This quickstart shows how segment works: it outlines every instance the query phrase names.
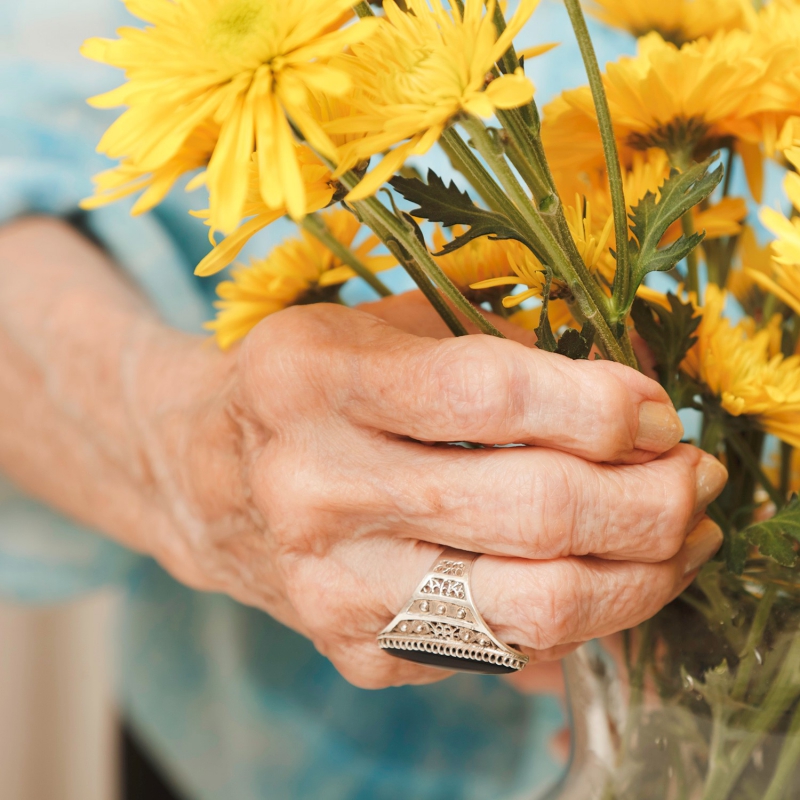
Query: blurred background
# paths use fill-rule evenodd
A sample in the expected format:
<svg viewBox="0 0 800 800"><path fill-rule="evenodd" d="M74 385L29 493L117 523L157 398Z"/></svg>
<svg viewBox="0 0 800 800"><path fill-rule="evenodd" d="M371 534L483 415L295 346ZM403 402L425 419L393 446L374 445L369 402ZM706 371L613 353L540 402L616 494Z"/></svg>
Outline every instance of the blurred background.
<svg viewBox="0 0 800 800"><path fill-rule="evenodd" d="M118 800L123 794L117 777L120 760L120 739L114 707L109 629L116 598L106 591L65 605L38 608L0 603L0 771L2 800Z"/></svg>

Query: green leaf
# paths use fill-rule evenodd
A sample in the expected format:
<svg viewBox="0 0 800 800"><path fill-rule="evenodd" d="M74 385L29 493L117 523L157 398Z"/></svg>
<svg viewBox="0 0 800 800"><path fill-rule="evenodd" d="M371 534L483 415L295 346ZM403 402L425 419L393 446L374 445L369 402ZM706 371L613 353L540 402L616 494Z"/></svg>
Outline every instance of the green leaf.
<svg viewBox="0 0 800 800"><path fill-rule="evenodd" d="M705 233L695 233L688 236L683 236L668 246L657 250L646 264L646 271L642 273L640 283L648 273L657 271L668 272L688 256L705 238Z"/></svg>
<svg viewBox="0 0 800 800"><path fill-rule="evenodd" d="M560 338L556 349L556 353L563 355L573 360L583 360L587 359L593 346L595 331L591 322L586 322L581 331L574 329L568 329Z"/></svg>
<svg viewBox="0 0 800 800"><path fill-rule="evenodd" d="M429 169L427 184L417 178L399 177L392 178L390 184L408 201L418 206L410 212L413 217L420 217L450 227L457 225L469 225L469 230L446 245L438 255L446 254L458 249L474 239L484 236L490 236L495 239L512 239L525 243L524 239L509 223L504 215L481 208L475 204L467 192L461 190L453 183L447 184L433 171Z"/></svg>
<svg viewBox="0 0 800 800"><path fill-rule="evenodd" d="M686 407L697 392L695 385L685 376L680 373L680 365L687 353L697 340L694 335L702 318L696 315L694 306L690 303L685 303L674 294L668 294L667 299L670 306L669 310L658 304L648 302L638 297L634 301L630 312L637 331L649 347L654 357L660 381L670 395L676 408Z"/></svg>
<svg viewBox="0 0 800 800"><path fill-rule="evenodd" d="M726 565L729 571L735 575L741 575L745 567L750 546L746 536L743 536L741 532L737 532L726 538L723 548Z"/></svg>
<svg viewBox="0 0 800 800"><path fill-rule="evenodd" d="M631 230L635 237L629 244L633 282L630 296L627 300L629 309L636 291L648 273L655 271L669 271L688 255L705 237L704 232L682 237L667 247L660 248L660 244L669 227L694 207L710 196L722 179L724 172L722 165L710 173L713 157L682 172L673 169L657 194L649 192L630 213Z"/></svg>
<svg viewBox="0 0 800 800"><path fill-rule="evenodd" d="M758 547L761 554L772 559L781 565L787 567L793 567L797 560L797 553L794 543L800 541L800 500L795 496L785 507L777 512L771 519L756 523L742 531L742 535L752 545Z"/></svg>
<svg viewBox="0 0 800 800"><path fill-rule="evenodd" d="M704 698L713 709L720 709L727 705L732 705L731 694L735 679L730 671L727 660L723 660L719 665L705 672L703 683L695 682L695 689L702 694Z"/></svg>

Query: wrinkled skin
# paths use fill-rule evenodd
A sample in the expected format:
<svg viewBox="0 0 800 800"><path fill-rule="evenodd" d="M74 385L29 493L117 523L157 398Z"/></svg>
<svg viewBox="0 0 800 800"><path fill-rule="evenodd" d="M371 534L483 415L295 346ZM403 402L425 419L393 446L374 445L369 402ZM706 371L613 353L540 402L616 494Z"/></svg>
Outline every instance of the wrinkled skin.
<svg viewBox="0 0 800 800"><path fill-rule="evenodd" d="M481 612L500 638L522 646L539 662L557 659L581 642L635 625L650 616L688 585L698 565L697 548L684 543L724 480L698 449L678 443L682 430L674 423L642 437L640 410L669 404L658 384L631 369L601 361L574 362L530 348L530 334L516 332L526 343L476 336L452 339L418 293L400 296L354 310L332 305L295 307L265 320L232 352L221 354L206 340L167 328L104 255L67 227L49 220L26 220L0 231L0 386L7 400L0 415L0 468L32 494L156 559L178 579L197 589L222 592L268 613L312 640L351 683L372 688L440 680L447 673L392 658L380 651L374 638L401 607L444 544L487 554L474 567L473 592ZM460 441L532 446L469 450L437 443ZM711 542L702 551L703 560L716 549Z"/></svg>

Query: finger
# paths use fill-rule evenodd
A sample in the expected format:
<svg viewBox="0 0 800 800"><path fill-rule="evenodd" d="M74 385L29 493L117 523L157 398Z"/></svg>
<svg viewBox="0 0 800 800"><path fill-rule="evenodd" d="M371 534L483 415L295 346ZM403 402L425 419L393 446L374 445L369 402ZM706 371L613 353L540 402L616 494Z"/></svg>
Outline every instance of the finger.
<svg viewBox="0 0 800 800"><path fill-rule="evenodd" d="M503 641L534 650L542 658L569 651L575 644L637 625L654 614L688 584L697 568L715 553L722 541L721 531L708 519L690 536L681 552L668 562L648 565L588 558L571 558L540 562L484 556L474 563L471 585L475 605L496 635ZM367 689L407 682L428 682L444 676L442 672L406 663L380 652L375 637L404 606L441 549L427 544L377 537L366 540L351 540L323 558L303 558L296 563L308 578L302 585L305 630L348 680Z"/></svg>
<svg viewBox="0 0 800 800"><path fill-rule="evenodd" d="M472 587L476 605L500 639L537 650L546 650L563 644L587 641L633 627L652 617L686 587L699 567L715 554L722 542L722 533L712 521L706 519L687 540L686 545L672 560L658 564L642 564L631 562L613 562L591 558L572 558L541 562L483 557L474 564Z"/></svg>
<svg viewBox="0 0 800 800"><path fill-rule="evenodd" d="M404 535L475 552L535 559L590 555L610 559L659 563L675 556L709 504L722 492L728 473L718 460L692 446L680 445L656 460L639 465L613 466L588 462L574 456L540 448L510 448L467 452L459 448L423 448L403 443L402 466L382 472L387 482L376 488L375 500L386 503L387 517L397 535ZM398 505L403 486L415 486L415 494ZM380 491L390 494L377 499Z"/></svg>
<svg viewBox="0 0 800 800"><path fill-rule="evenodd" d="M294 626L310 638L321 654L329 659L347 681L361 689L380 689L395 686L428 684L448 678L452 672L399 659L384 652L377 644L377 634L392 618L412 593L415 583L436 558L441 548L424 543L373 538L346 542L340 547L316 556L307 553L301 558L285 560L284 575L287 594L292 600L297 617ZM393 562L406 565L404 570L392 569L395 592L386 591L385 568Z"/></svg>
<svg viewBox="0 0 800 800"><path fill-rule="evenodd" d="M573 555L648 562L668 560L679 551L692 524L724 487L728 473L716 459L689 445L680 445L662 457L644 464L612 466L592 463L568 454L542 448L519 447L471 451L456 447L438 448L375 438L361 443L354 437L352 450L344 451L334 464L313 463L314 456L306 456L309 473L298 474L286 465L271 463L269 473L259 476L259 487L282 507L286 519L312 519L314 529L335 530L342 518L352 520L345 536L372 535L377 529L398 537L416 539L475 552L544 560ZM324 518L315 519L308 515L320 508L327 509ZM371 469L364 470L364 452L368 447Z"/></svg>
<svg viewBox="0 0 800 800"><path fill-rule="evenodd" d="M453 676L455 672L439 668L422 665L392 656L384 651L378 646L376 637L370 637L357 643L347 642L333 648L326 654L345 680L360 689L374 690L411 685L427 685L441 681Z"/></svg>
<svg viewBox="0 0 800 800"><path fill-rule="evenodd" d="M682 436L682 426L663 388L631 368L608 362L576 361L489 336L469 336L439 341L408 335L367 314L351 309L322 304L287 309L264 320L248 337L240 351L244 391L253 395L248 401L253 409L276 418L330 414L347 419L359 426L425 441L469 441L490 444L534 444L566 451L594 461L639 461L672 448ZM268 391L280 378L283 391Z"/></svg>
<svg viewBox="0 0 800 800"><path fill-rule="evenodd" d="M387 326L356 326L347 334L337 330L338 342L355 331L356 341L339 351L345 376L339 386L348 389L337 397L339 407L359 424L425 441L467 441L491 444L523 443L551 447L597 461L637 460L637 453L664 453L679 442L684 430L664 390L656 383L630 368L608 362L576 361L489 336L470 336L436 342L409 336Z"/></svg>

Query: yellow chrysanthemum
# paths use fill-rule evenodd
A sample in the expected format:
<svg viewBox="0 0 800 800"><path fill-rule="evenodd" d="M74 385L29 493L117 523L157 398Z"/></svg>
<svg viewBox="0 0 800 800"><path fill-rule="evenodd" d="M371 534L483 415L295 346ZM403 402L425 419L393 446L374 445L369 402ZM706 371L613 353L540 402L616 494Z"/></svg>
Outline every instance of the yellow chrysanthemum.
<svg viewBox="0 0 800 800"><path fill-rule="evenodd" d="M507 308L514 308L529 298L541 296L545 278L545 269L541 261L529 250L523 247L516 252L509 252L508 257L514 275L493 278L477 282L471 285L472 290L481 290L504 286L527 286L526 291L503 298L503 305ZM593 271L597 271L607 256L610 237L613 230L613 217L608 217L599 235L594 228L591 206L582 202L578 196L575 206L565 208L566 219L571 233L579 252L588 268Z"/></svg>
<svg viewBox="0 0 800 800"><path fill-rule="evenodd" d="M689 375L700 382L719 399L722 407L733 416L747 415L754 418L763 430L795 446L800 446L800 356L785 358L776 350L780 319L758 332L753 332L752 326L744 322L734 326L723 316L726 294L712 283L707 288L701 323L696 334L698 341L688 353L682 367Z"/></svg>
<svg viewBox="0 0 800 800"><path fill-rule="evenodd" d="M124 159L125 169L156 174L172 163L198 128L216 123L220 131L209 159L206 180L211 196L211 214L214 227L227 232L234 230L242 217L252 156L256 153L261 197L269 209L285 208L296 219L306 214L305 188L296 154L293 124L316 150L332 159L336 157L335 145L309 111L309 94L312 89L340 97L351 89L350 76L327 62L375 29L375 20L365 20L341 28L356 0L126 0L129 10L150 25L143 29L121 28L118 40L90 39L81 50L85 56L124 69L128 82L108 93L91 99L97 107L129 106L103 137L98 149L113 158Z"/></svg>
<svg viewBox="0 0 800 800"><path fill-rule="evenodd" d="M276 220L288 213L285 208L271 209L267 205L260 194L258 170L255 160L251 164L247 198L241 214L246 221L217 244L214 239L215 230L208 211L194 213L197 217L209 219L211 242L216 244L209 254L200 262L195 271L198 276L208 276L218 272L233 262L249 239ZM329 170L308 147L299 144L296 148L296 157L300 167L306 203L305 213L312 213L329 205L333 199L336 189L336 184Z"/></svg>
<svg viewBox="0 0 800 800"><path fill-rule="evenodd" d="M753 279L754 273L769 279L773 274L771 249L769 245L761 246L752 227L745 226L740 236L738 249L739 253L739 265L729 272L727 280L727 289L735 297L746 313L752 317L760 314L763 308L765 294L759 278Z"/></svg>
<svg viewBox="0 0 800 800"><path fill-rule="evenodd" d="M343 265L325 246L304 230L299 237L288 240L276 248L264 259L253 259L249 266L240 265L232 270L231 280L220 283L216 290L220 299L214 305L218 309L216 318L205 325L206 329L213 331L218 345L225 350L242 338L264 318L289 306L335 299L339 285L354 277L355 273L348 267ZM362 226L350 212L339 210L323 214L326 224L335 238L347 247L351 247ZM375 236L369 236L352 251L367 267L376 272L393 267L396 263L392 256L375 255L373 251L379 243Z"/></svg>
<svg viewBox="0 0 800 800"><path fill-rule="evenodd" d="M388 150L380 164L366 176L351 194L350 199L361 199L373 193L413 154L425 154L438 139L452 118L462 112L490 118L497 109L517 108L531 100L535 88L521 71L486 82L487 76L538 4L539 0L521 0L505 31L499 37L492 20L494 0L485 7L483 0L465 0L463 17L455 3L447 11L440 0L405 0L406 11L401 10L394 0L385 0L383 5L386 17L381 19L377 32L367 40L353 46L352 53L336 59L334 63L350 75L355 90L352 96L353 113L349 118L332 121L326 128L331 133L361 135L360 139L341 149L340 170L348 169L361 161Z"/></svg>
<svg viewBox="0 0 800 800"><path fill-rule="evenodd" d="M653 32L639 41L639 55L608 65L604 81L622 159L626 166L632 165L634 152L658 148L681 160L715 149L721 141L739 138L760 142L760 130L751 117L763 111L766 100L759 95L760 88L776 66L766 58L753 55L751 34L739 31L718 34L712 40L702 39L679 48ZM543 138L548 155L557 171L582 170L592 173L603 168L603 156L594 104L588 86L565 92L545 109Z"/></svg>
<svg viewBox="0 0 800 800"><path fill-rule="evenodd" d="M718 32L750 27L755 16L755 11L750 0L658 0L654 2L644 2L640 0L584 0L590 13L608 25L628 31L638 37L654 31L659 33L663 38L678 45L704 37L711 37Z"/></svg>
<svg viewBox="0 0 800 800"><path fill-rule="evenodd" d="M509 276L513 271L511 264L512 259L521 257L524 246L513 240L493 240L488 237L479 237L450 253L436 257L437 263L458 288L474 302L481 302L498 297L497 293L471 289L472 285L490 279ZM441 228L437 225L433 234L434 251L441 251L448 242ZM459 226L454 226L451 230L454 237L460 235L465 231Z"/></svg>
<svg viewBox="0 0 800 800"><path fill-rule="evenodd" d="M782 213L765 207L760 214L763 224L778 238L772 243L773 259L771 276L762 272L750 271L749 276L762 288L772 293L792 309L795 313L800 314L800 216L789 219ZM800 212L800 174L791 171L786 177L784 184L785 190L795 209ZM785 151L785 156L794 169L800 169L800 140Z"/></svg>
<svg viewBox="0 0 800 800"><path fill-rule="evenodd" d="M548 317L552 331L557 331L565 327L581 328L576 322L570 310L568 303L561 299L556 298L550 300L548 307ZM539 326L541 319L542 305L535 308L519 310L509 317L509 322L525 330L536 331Z"/></svg>
<svg viewBox="0 0 800 800"><path fill-rule="evenodd" d="M144 213L160 203L181 176L196 169L206 167L219 137L219 125L207 122L200 125L192 132L177 152L167 161L151 171L142 171L131 159L123 159L119 165L94 177L95 195L81 202L81 208L93 209L122 198L139 191L144 190L132 208L132 215ZM201 173L186 186L188 191L205 182L205 174Z"/></svg>
<svg viewBox="0 0 800 800"><path fill-rule="evenodd" d="M759 91L759 103L751 120L759 130L766 155L772 157L781 151L785 145L778 143L783 129L800 108L800 26L800 4L793 0L773 0L763 5L752 28L752 54L772 64ZM755 163L755 152L749 161ZM750 166L746 157L746 166Z"/></svg>

